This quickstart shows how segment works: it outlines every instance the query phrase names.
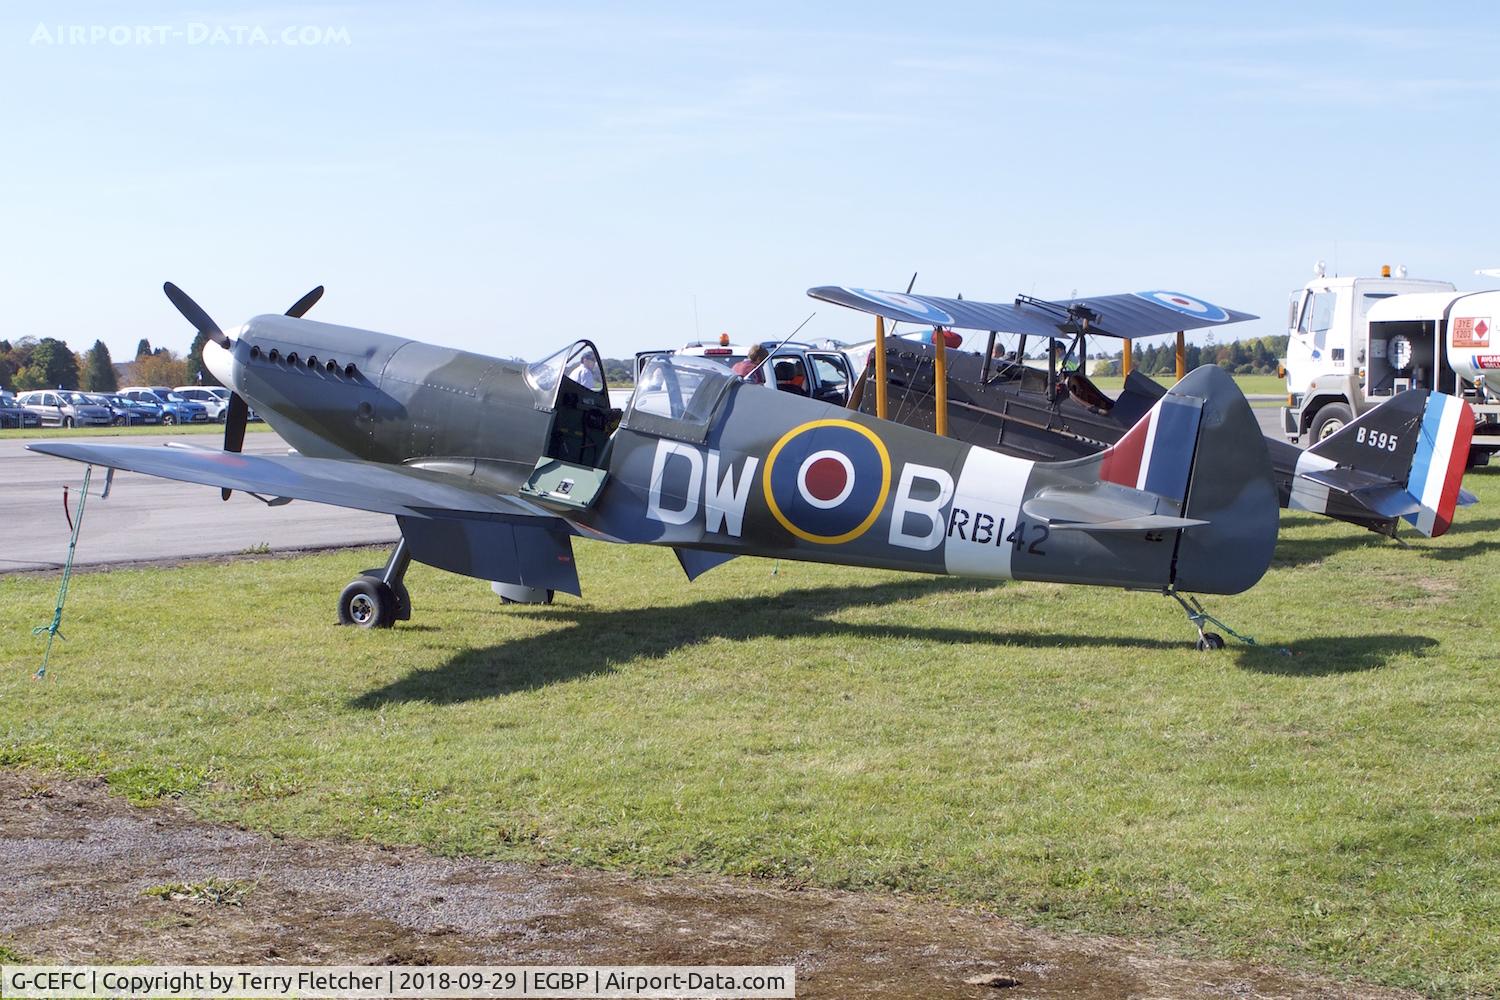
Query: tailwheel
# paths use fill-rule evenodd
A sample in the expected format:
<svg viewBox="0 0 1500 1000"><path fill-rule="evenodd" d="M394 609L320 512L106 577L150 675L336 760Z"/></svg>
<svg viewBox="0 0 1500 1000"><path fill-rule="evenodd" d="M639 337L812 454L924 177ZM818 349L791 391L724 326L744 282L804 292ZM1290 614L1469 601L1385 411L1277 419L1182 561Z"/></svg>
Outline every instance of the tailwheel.
<svg viewBox="0 0 1500 1000"><path fill-rule="evenodd" d="M1211 623L1224 628L1232 634L1254 645L1253 641L1240 636L1206 611L1197 598L1190 595L1185 598L1173 588L1164 592L1176 601L1184 610L1191 624L1199 634L1194 647L1201 652L1219 650L1225 648L1225 642L1222 636L1217 633L1204 630L1205 623Z"/></svg>
<svg viewBox="0 0 1500 1000"><path fill-rule="evenodd" d="M339 597L338 617L341 625L351 625L363 628L390 628L396 620L397 598L392 588L380 580L362 576L348 584Z"/></svg>

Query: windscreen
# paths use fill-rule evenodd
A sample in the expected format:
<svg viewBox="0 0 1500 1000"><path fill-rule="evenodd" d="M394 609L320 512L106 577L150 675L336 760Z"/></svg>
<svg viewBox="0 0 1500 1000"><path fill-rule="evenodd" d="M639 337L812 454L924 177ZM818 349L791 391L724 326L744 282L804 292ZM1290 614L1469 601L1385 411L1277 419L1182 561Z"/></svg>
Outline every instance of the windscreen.
<svg viewBox="0 0 1500 1000"><path fill-rule="evenodd" d="M729 389L740 380L715 360L685 356L657 356L649 359L644 366L625 420L625 426L686 439L701 440Z"/></svg>

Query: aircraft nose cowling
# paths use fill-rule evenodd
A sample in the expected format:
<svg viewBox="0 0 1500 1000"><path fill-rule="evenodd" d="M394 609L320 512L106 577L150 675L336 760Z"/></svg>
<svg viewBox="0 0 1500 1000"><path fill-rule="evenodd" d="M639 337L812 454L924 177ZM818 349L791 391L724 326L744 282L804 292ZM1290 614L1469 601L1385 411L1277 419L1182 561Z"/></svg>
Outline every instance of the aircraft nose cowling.
<svg viewBox="0 0 1500 1000"><path fill-rule="evenodd" d="M235 387L234 374L234 360L231 352L215 342L211 340L205 343L202 350L203 366L223 385L231 388Z"/></svg>

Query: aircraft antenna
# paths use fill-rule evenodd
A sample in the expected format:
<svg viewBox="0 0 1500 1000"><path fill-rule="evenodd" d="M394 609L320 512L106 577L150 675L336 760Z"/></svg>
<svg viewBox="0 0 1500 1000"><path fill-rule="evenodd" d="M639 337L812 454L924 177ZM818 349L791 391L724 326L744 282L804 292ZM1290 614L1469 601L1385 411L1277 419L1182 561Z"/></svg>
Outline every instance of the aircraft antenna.
<svg viewBox="0 0 1500 1000"><path fill-rule="evenodd" d="M745 378L747 379L767 363L777 351L792 339L816 314L815 310L806 318L771 351L767 355Z"/></svg>

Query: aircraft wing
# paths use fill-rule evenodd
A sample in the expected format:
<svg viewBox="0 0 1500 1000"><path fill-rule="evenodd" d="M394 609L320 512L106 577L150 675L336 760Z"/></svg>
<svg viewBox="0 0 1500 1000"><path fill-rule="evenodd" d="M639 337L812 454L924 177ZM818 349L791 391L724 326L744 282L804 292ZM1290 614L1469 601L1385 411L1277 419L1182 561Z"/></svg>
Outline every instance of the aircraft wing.
<svg viewBox="0 0 1500 1000"><path fill-rule="evenodd" d="M1089 333L1126 338L1139 338L1255 319L1255 315L1226 309L1184 293L1156 290L1050 302L1023 298L1005 304L837 286L822 286L807 290L810 297L894 320L932 326L1045 336L1076 332L1081 308L1090 312Z"/></svg>
<svg viewBox="0 0 1500 1000"><path fill-rule="evenodd" d="M486 492L444 474L375 462L313 458L299 455L281 456L252 455L207 449L51 442L27 445L29 450L82 462L174 480L406 517L457 518L518 523L570 530L562 519L519 498Z"/></svg>

